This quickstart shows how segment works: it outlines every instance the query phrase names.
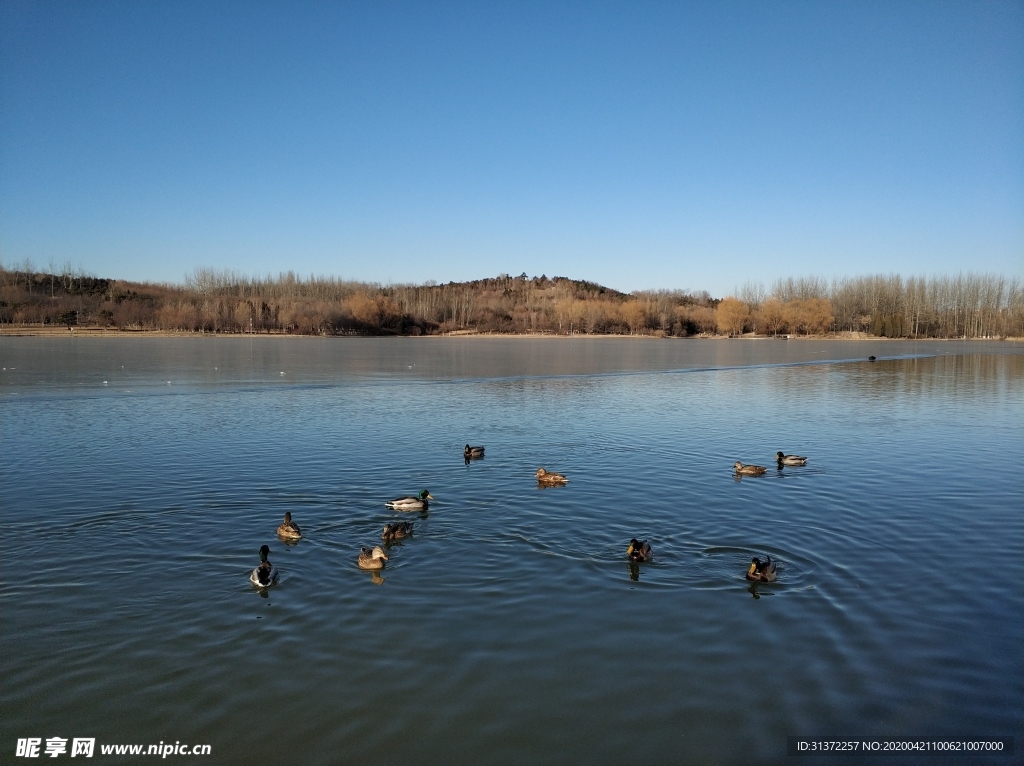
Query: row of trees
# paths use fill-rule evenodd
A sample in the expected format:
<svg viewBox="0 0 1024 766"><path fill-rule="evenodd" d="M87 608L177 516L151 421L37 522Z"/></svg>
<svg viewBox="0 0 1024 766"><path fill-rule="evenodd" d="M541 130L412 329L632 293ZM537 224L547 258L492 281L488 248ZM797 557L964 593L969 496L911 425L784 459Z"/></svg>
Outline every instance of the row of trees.
<svg viewBox="0 0 1024 766"><path fill-rule="evenodd" d="M829 301L832 315L829 325L833 331L860 331L878 336L912 338L999 337L1024 335L1024 290L1019 279L998 275L963 273L953 276L903 278L897 274L839 278L829 282L816 277L778 280L768 294L760 284L746 284L738 296L751 310L749 329L763 332L787 331L802 332L800 321L786 317L777 330L764 324L766 307L773 300L787 306L792 304L808 306L808 301ZM767 307L768 316L777 315L777 307ZM820 327L821 321L810 323Z"/></svg>
<svg viewBox="0 0 1024 766"><path fill-rule="evenodd" d="M721 301L716 312L716 327L721 334L738 335L748 330L765 334L794 333L804 335L816 335L828 333L835 323L831 301L825 298L795 298L784 302L773 295L755 306L731 296Z"/></svg>
<svg viewBox="0 0 1024 766"><path fill-rule="evenodd" d="M463 330L508 333L544 332L555 333L687 335L706 334L818 334L850 330L891 337L987 337L1024 336L1024 293L1018 280L1000 276L965 274L949 277L903 279L895 275L837 279L830 282L817 278L779 280L769 290L750 282L734 295L718 301L707 293L669 290L622 293L590 282L557 277L500 276L466 283L385 286L319 277L302 278L291 272L258 280L229 271L199 269L188 275L184 285L141 284L71 273L36 272L28 263L0 269L0 321L13 324L86 325L125 329L228 333L277 332L312 334L426 334Z"/></svg>

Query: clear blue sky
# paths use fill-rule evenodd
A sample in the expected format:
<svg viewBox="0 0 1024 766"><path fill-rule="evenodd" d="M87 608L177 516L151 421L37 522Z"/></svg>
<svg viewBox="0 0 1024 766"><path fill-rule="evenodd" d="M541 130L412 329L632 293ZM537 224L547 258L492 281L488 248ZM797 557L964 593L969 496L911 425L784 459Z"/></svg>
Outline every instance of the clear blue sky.
<svg viewBox="0 0 1024 766"><path fill-rule="evenodd" d="M166 1L4 2L0 7L0 258L7 267L30 258L40 270L67 262L98 276L178 283L197 266L264 274L290 270L375 282L446 282L525 272L592 280L622 290L680 288L726 295L750 280L769 284L779 277L900 273L907 276L975 271L1021 276L1024 271L1024 3L1018 1L834 2L303 2Z"/></svg>

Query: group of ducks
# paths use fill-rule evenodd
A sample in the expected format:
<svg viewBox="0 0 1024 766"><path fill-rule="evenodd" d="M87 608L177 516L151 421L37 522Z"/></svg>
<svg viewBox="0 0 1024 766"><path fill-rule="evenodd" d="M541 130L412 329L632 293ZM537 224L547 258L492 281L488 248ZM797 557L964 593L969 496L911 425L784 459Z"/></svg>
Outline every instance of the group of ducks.
<svg viewBox="0 0 1024 766"><path fill-rule="evenodd" d="M763 563L759 557L752 558L750 566L745 574L745 579L756 582L771 582L777 579L777 565L768 555ZM786 466L804 466L808 463L805 456L787 455L780 451L775 454L777 467L780 471ZM738 461L734 465L735 473L739 476L753 476L762 475L767 472L767 467L755 465L745 465Z"/></svg>
<svg viewBox="0 0 1024 766"><path fill-rule="evenodd" d="M268 558L270 549L266 544L259 549L260 563L251 573L250 580L256 587L265 588L276 583L278 578L278 571ZM425 488L419 495L402 497L388 502L386 506L393 509L405 511L426 510L433 497ZM374 570L382 569L388 558L381 546L370 548L362 548L357 559L357 564L361 569ZM413 523L406 521L385 524L381 537L386 543L407 537L413 533ZM286 512L283 520L277 529L277 536L283 540L290 541L300 540L302 536L300 528L292 519L290 512Z"/></svg>
<svg viewBox="0 0 1024 766"><path fill-rule="evenodd" d="M267 545L262 545L259 551L260 557L260 563L253 571L250 577L251 582L255 585L262 588L275 584L278 578L278 570L271 563L268 558L270 549ZM279 538L286 540L297 540L302 538L301 531L297 524L292 520L290 512L286 512L283 521L276 530Z"/></svg>
<svg viewBox="0 0 1024 766"><path fill-rule="evenodd" d="M269 547L264 545L259 549L260 563L253 571L250 577L251 582L258 587L265 588L276 583L279 573L269 560ZM387 502L385 507L400 511L424 511L429 509L429 501L434 499L429 490L424 489L417 495L404 496ZM771 582L777 578L777 564L767 555L764 562L754 556L745 576L748 581ZM362 547L357 559L358 568L368 570L381 570L389 558L380 545L370 548ZM633 537L627 547L626 556L629 561L638 563L650 561L653 556L652 548L647 540L640 541ZM385 524L381 536L386 543L407 537L413 533L413 522L404 521ZM301 530L291 517L291 513L286 511L283 521L276 530L280 539L293 541L302 538ZM568 483L567 476L539 467L535 474L539 486L560 486ZM787 455L780 451L776 453L777 466L780 470L785 466L804 466L808 462L805 456ZM738 461L733 465L736 475L764 475L767 471L767 467L755 465L745 465ZM484 457L485 447L466 444L464 451L464 458L468 464L472 460Z"/></svg>
<svg viewBox="0 0 1024 766"><path fill-rule="evenodd" d="M792 455L786 455L780 451L776 453L776 460L778 469L781 470L785 466L804 466L807 462L807 458L802 456ZM748 475L764 475L767 471L767 467L756 465L745 465L738 461L734 465L734 470L736 474L741 476Z"/></svg>
<svg viewBox="0 0 1024 766"><path fill-rule="evenodd" d="M758 582L771 582L777 579L777 565L768 554L764 563L757 557L752 558L750 566L745 574L747 580ZM778 469L782 470L785 466L803 466L807 464L807 458L803 456L787 455L780 451L775 456ZM738 461L734 465L735 473L739 476L747 475L751 476L764 475L767 471L767 467L755 465L745 465Z"/></svg>

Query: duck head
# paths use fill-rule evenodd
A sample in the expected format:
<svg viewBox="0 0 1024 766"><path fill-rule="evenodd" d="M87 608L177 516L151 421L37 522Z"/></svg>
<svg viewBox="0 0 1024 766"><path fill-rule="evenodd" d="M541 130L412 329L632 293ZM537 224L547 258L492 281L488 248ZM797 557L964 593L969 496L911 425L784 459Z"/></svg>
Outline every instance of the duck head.
<svg viewBox="0 0 1024 766"><path fill-rule="evenodd" d="M427 489L423 489L419 494L419 498L422 500L432 500L434 499Z"/></svg>
<svg viewBox="0 0 1024 766"><path fill-rule="evenodd" d="M264 545L259 549L259 553L261 562L267 562L270 550L268 545Z"/></svg>

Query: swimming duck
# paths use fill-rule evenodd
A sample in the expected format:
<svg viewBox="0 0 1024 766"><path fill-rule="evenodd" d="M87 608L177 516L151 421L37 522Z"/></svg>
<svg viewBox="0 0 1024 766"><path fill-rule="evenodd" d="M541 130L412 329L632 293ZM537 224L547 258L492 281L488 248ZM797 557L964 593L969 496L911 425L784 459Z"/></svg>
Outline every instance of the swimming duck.
<svg viewBox="0 0 1024 766"><path fill-rule="evenodd" d="M876 357L873 355L872 355L868 357L868 361L872 362L876 361Z"/></svg>
<svg viewBox="0 0 1024 766"><path fill-rule="evenodd" d="M771 560L770 556L766 556L766 560L763 562L757 557L752 558L750 567L745 576L747 580L769 582L776 581L777 564Z"/></svg>
<svg viewBox="0 0 1024 766"><path fill-rule="evenodd" d="M767 469L763 466L751 465L744 465L738 461L734 465L735 473L739 475L762 475L766 473Z"/></svg>
<svg viewBox="0 0 1024 766"><path fill-rule="evenodd" d="M278 578L278 570L269 562L268 558L270 549L267 545L263 545L259 551L261 563L251 573L250 579L253 584L259 587L267 587L276 583Z"/></svg>
<svg viewBox="0 0 1024 766"><path fill-rule="evenodd" d="M641 542L634 538L631 541L627 549L627 557L630 561L637 562L645 562L650 560L652 556L652 548L646 540Z"/></svg>
<svg viewBox="0 0 1024 766"><path fill-rule="evenodd" d="M413 528L412 522L397 522L385 524L381 537L385 541L390 541L407 537L412 534Z"/></svg>
<svg viewBox="0 0 1024 766"><path fill-rule="evenodd" d="M386 503L386 507L396 510L406 511L419 510L427 510L429 505L428 501L434 499L426 488L420 492L418 496L406 496L395 499Z"/></svg>
<svg viewBox="0 0 1024 766"><path fill-rule="evenodd" d="M785 465L794 466L802 466L807 464L807 457L792 455L786 455L780 451L776 455L776 460L779 466Z"/></svg>
<svg viewBox="0 0 1024 766"><path fill-rule="evenodd" d="M359 568L371 570L380 569L384 568L384 563L388 558L380 546L376 546L373 548L362 548L357 560Z"/></svg>
<svg viewBox="0 0 1024 766"><path fill-rule="evenodd" d="M464 450L464 458L468 460L484 457L485 447L483 446L471 446L467 444Z"/></svg>
<svg viewBox="0 0 1024 766"><path fill-rule="evenodd" d="M543 467L539 467L535 475L538 482L543 485L559 485L567 483L568 479L562 474L546 471Z"/></svg>
<svg viewBox="0 0 1024 766"><path fill-rule="evenodd" d="M282 523L277 529L277 533L279 537L287 539L299 539L302 537L300 529L297 524L292 521L290 512L286 512Z"/></svg>

